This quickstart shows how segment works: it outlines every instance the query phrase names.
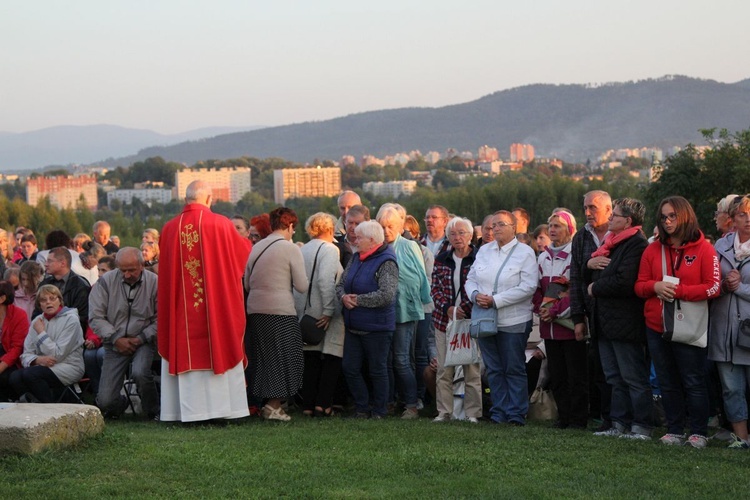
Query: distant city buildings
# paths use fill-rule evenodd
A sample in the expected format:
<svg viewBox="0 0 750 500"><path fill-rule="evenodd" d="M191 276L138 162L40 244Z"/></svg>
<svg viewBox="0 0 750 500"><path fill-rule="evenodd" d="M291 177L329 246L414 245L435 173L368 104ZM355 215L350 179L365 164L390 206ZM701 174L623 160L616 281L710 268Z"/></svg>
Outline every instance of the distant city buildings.
<svg viewBox="0 0 750 500"><path fill-rule="evenodd" d="M248 167L231 167L215 169L204 168L194 169L184 169L175 173L175 186L178 199L184 199L186 189L189 184L196 180L201 180L206 182L212 187L212 196L215 201L224 201L232 203L236 203L241 200L245 194L251 192L251 169Z"/></svg>
<svg viewBox="0 0 750 500"><path fill-rule="evenodd" d="M112 209L112 201L117 200L124 204L132 204L134 198L150 206L155 202L162 204L168 204L172 199L172 189L139 188L141 189L118 189L107 192L107 206Z"/></svg>
<svg viewBox="0 0 750 500"><path fill-rule="evenodd" d="M481 163L487 162L491 162L499 160L499 154L498 149L484 145L478 149L477 160Z"/></svg>
<svg viewBox="0 0 750 500"><path fill-rule="evenodd" d="M49 177L41 176L33 178L28 178L26 186L26 202L31 206L36 206L43 197L48 196L51 204L59 209L76 208L81 200L86 207L93 211L98 208L97 189L97 180L96 175L79 175L75 176L55 176Z"/></svg>
<svg viewBox="0 0 750 500"><path fill-rule="evenodd" d="M417 180L401 180L403 181L375 182L367 182L363 184L363 190L366 192L371 193L377 196L384 196L394 198L394 199L404 195L407 196L413 194L417 187Z"/></svg>
<svg viewBox="0 0 750 500"><path fill-rule="evenodd" d="M274 170L274 199L275 203L283 205L287 199L302 197L328 197L337 196L341 191L341 169L330 167L315 167L313 168L282 169Z"/></svg>
<svg viewBox="0 0 750 500"><path fill-rule="evenodd" d="M511 162L529 162L534 160L535 155L534 146L530 144L513 143L510 147L510 158Z"/></svg>

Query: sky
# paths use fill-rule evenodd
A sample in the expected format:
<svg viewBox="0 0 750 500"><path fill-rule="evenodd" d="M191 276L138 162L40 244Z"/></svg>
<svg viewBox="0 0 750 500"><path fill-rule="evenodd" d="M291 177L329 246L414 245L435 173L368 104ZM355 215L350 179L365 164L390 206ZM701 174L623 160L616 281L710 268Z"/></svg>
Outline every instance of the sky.
<svg viewBox="0 0 750 500"><path fill-rule="evenodd" d="M750 3L745 0L631 0L622 3L597 0L538 0L514 3L498 0L382 0L366 2L355 0L204 0L3 0L0 4L0 132L23 132L61 125L111 124L169 134L210 126L279 125L327 119L365 111L409 107L438 107L471 101L494 92L529 84L601 83L644 79L676 74L731 83L750 77Z"/></svg>

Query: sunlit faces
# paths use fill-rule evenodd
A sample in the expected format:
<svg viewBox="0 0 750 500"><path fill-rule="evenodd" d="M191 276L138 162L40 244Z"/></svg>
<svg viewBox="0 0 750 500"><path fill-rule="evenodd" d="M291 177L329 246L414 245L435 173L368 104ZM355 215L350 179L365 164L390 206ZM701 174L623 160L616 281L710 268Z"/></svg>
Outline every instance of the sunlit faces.
<svg viewBox="0 0 750 500"><path fill-rule="evenodd" d="M750 212L744 211L739 211L743 209L741 206L733 217L734 226L735 230L739 233L740 237L740 241L747 240L748 237L750 237Z"/></svg>
<svg viewBox="0 0 750 500"><path fill-rule="evenodd" d="M482 240L483 244L492 242L494 238L492 228L492 218L490 217L485 220L482 226Z"/></svg>
<svg viewBox="0 0 750 500"><path fill-rule="evenodd" d="M468 228L458 223L447 235L449 241L452 247L460 253L471 243L472 235L472 231L469 231Z"/></svg>
<svg viewBox="0 0 750 500"><path fill-rule="evenodd" d="M106 246L109 241L111 233L111 229L109 225L104 224L100 224L93 233L93 239L97 242L103 246Z"/></svg>
<svg viewBox="0 0 750 500"><path fill-rule="evenodd" d="M384 218L379 221L384 230L385 240L388 243L392 243L400 235L403 230L403 224L399 217L390 217L388 218Z"/></svg>
<svg viewBox="0 0 750 500"><path fill-rule="evenodd" d="M49 293L42 293L38 298L39 304L42 311L47 314L53 314L60 308L61 304L60 298L56 295Z"/></svg>
<svg viewBox="0 0 750 500"><path fill-rule="evenodd" d="M666 233L669 235L673 235L677 227L677 219L678 217L672 205L666 202L662 207L660 217L661 221Z"/></svg>
<svg viewBox="0 0 750 500"><path fill-rule="evenodd" d="M65 265L65 261L59 259L51 253L47 257L45 264L45 269L47 274L57 277L67 274L67 268Z"/></svg>
<svg viewBox="0 0 750 500"><path fill-rule="evenodd" d="M503 214L494 215L492 219L492 225L491 225L495 241L499 243L501 246L506 244L515 238L515 227L511 218L508 214L501 213Z"/></svg>
<svg viewBox="0 0 750 500"><path fill-rule="evenodd" d="M350 208L361 203L360 197L355 193L348 193L341 196L338 201L338 206L340 215L342 219L346 217Z"/></svg>
<svg viewBox="0 0 750 500"><path fill-rule="evenodd" d="M546 233L542 232L536 238L537 249L542 250L550 245L551 241L550 237Z"/></svg>
<svg viewBox="0 0 750 500"><path fill-rule="evenodd" d="M29 241L24 241L26 242L22 242L20 246L21 252L26 259L29 259L37 250L37 245Z"/></svg>
<svg viewBox="0 0 750 500"><path fill-rule="evenodd" d="M132 285L138 281L143 271L143 267L135 256L129 254L119 258L118 267L123 276L123 281Z"/></svg>
<svg viewBox="0 0 750 500"><path fill-rule="evenodd" d="M558 246L569 239L569 234L568 230L567 225L563 224L558 217L553 217L548 223L549 237L552 243Z"/></svg>
<svg viewBox="0 0 750 500"><path fill-rule="evenodd" d="M232 218L231 220L233 225L240 236L244 238L249 238L249 230L244 220L240 218Z"/></svg>
<svg viewBox="0 0 750 500"><path fill-rule="evenodd" d="M427 210L424 220L427 233L431 236L443 237L444 231L448 221L440 209L435 208Z"/></svg>
<svg viewBox="0 0 750 500"><path fill-rule="evenodd" d="M346 233L346 237L348 242L353 245L357 243L357 236L355 232L356 227L366 220L364 214L358 213L357 214L351 213L347 213L345 220Z"/></svg>
<svg viewBox="0 0 750 500"><path fill-rule="evenodd" d="M619 212L620 208L614 207L610 218L608 226L608 230L616 234L627 228L629 224L630 218L624 216Z"/></svg>
<svg viewBox="0 0 750 500"><path fill-rule="evenodd" d="M261 240L262 239L261 235L257 229L256 228L256 227L251 225L248 230L248 236L252 243L254 244Z"/></svg>
<svg viewBox="0 0 750 500"><path fill-rule="evenodd" d="M609 217L611 213L611 206L608 205L604 196L598 195L590 195L585 197L584 202L584 210L587 221L591 227L598 227L608 223Z"/></svg>

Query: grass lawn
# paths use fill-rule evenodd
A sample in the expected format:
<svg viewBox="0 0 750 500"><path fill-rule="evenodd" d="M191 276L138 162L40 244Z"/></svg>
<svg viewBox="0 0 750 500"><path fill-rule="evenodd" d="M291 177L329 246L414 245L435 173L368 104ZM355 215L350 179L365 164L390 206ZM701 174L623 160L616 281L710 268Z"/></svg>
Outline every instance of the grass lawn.
<svg viewBox="0 0 750 500"><path fill-rule="evenodd" d="M290 423L272 423L254 419L223 426L188 426L127 420L108 422L104 434L74 449L52 451L29 457L12 456L0 457L0 490L5 498L184 497L322 497L345 498L373 497L614 498L744 498L748 493L747 474L750 455L747 451L725 450L726 443L712 443L704 450L593 436L588 432L551 429L545 424L533 423L524 428L457 422L434 424L427 418L407 422L392 418L381 421L342 419L303 419L297 415Z"/></svg>

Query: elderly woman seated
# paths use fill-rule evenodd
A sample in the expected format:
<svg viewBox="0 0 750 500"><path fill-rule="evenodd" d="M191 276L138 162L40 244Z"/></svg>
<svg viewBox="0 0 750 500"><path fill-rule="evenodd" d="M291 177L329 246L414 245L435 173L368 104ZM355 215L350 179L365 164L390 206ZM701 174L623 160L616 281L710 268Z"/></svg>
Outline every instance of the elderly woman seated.
<svg viewBox="0 0 750 500"><path fill-rule="evenodd" d="M83 336L77 310L73 308L64 307L62 295L59 289L53 285L42 285L37 292L37 305L43 312L33 320L25 340L21 361L23 368L12 373L10 377L10 385L18 395L29 394L26 398L43 403L53 403L65 387L78 381L84 373L83 350Z"/></svg>

